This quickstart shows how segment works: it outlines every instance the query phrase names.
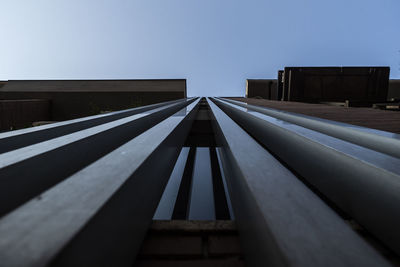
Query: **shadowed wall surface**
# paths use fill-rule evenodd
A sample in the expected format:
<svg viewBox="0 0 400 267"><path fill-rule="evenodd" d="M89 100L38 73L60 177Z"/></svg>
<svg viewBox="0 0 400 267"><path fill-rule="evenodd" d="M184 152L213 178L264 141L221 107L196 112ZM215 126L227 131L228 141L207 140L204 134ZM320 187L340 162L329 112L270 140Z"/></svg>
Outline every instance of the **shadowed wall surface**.
<svg viewBox="0 0 400 267"><path fill-rule="evenodd" d="M388 99L396 98L394 99L400 99L400 79L391 79L393 80L389 80L389 84Z"/></svg>
<svg viewBox="0 0 400 267"><path fill-rule="evenodd" d="M4 86L0 88L0 100L8 100L7 105L7 110L3 110L1 117L7 118L8 124L0 126L2 130L29 124L38 120L51 120L56 121L65 120L98 114L107 111L114 111L178 99L186 97L186 79L174 79L172 80L13 80L6 82ZM29 113L31 109L21 105L28 105L28 102L22 102L20 100L39 99L47 103L48 114L44 117L41 110L36 117ZM10 100L18 100L14 102L19 104L10 105ZM8 120L15 117L14 121ZM16 118L15 114L19 114Z"/></svg>

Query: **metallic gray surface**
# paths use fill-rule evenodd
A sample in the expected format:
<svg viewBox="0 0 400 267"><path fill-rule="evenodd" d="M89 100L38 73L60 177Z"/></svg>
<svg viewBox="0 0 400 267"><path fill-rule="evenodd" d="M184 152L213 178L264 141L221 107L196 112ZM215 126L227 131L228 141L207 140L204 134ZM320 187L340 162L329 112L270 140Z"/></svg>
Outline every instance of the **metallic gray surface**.
<svg viewBox="0 0 400 267"><path fill-rule="evenodd" d="M232 108L236 110L244 112L254 117L258 118L271 124L289 131L294 132L299 135L312 140L326 146L344 153L359 160L364 161L376 167L388 170L397 174L400 174L400 161L398 158L379 152L337 138L294 124L266 115L262 113L244 108L230 103L226 103L226 107Z"/></svg>
<svg viewBox="0 0 400 267"><path fill-rule="evenodd" d="M0 222L0 266L76 266L131 266L137 253L177 158L197 110L198 100L188 106L184 115L171 116L150 129L91 164L2 218Z"/></svg>
<svg viewBox="0 0 400 267"><path fill-rule="evenodd" d="M389 264L356 234L350 228L343 220L301 182L295 176L243 130L219 108L213 102L208 102L215 117L214 128L221 146L220 156L226 177L243 247L245 251L245 259L248 266L388 266Z"/></svg>
<svg viewBox="0 0 400 267"><path fill-rule="evenodd" d="M34 197L84 167L113 150L174 113L194 100L189 100L160 107L124 118L46 141L17 149L0 155L0 215L2 215L28 200Z"/></svg>
<svg viewBox="0 0 400 267"><path fill-rule="evenodd" d="M238 107L219 100L214 100L225 112L248 132L290 167L302 176L339 207L351 216L369 231L396 252L400 254L400 212L400 170L400 160L341 140L337 139L297 126L277 120L262 114L251 111L244 111Z"/></svg>
<svg viewBox="0 0 400 267"><path fill-rule="evenodd" d="M320 119L315 118L308 116L281 111L263 107L259 107L238 101L231 100L223 98L223 100L230 103L255 111L265 114L269 116L295 124L310 129L362 146L396 157L400 158L400 135L396 134L362 127Z"/></svg>
<svg viewBox="0 0 400 267"><path fill-rule="evenodd" d="M245 102L228 99L229 98L215 97L221 100L225 100L228 102L235 104L240 105L245 108L252 109L253 107L268 111L274 111L299 117L318 121L330 124L332 124L352 129L358 130L364 132L378 135L391 138L398 139L400 140L400 134L398 134L381 130L369 128L357 125L345 123L337 121L320 118L298 113L281 110L263 106L252 105ZM274 113L269 114L271 115Z"/></svg>
<svg viewBox="0 0 400 267"><path fill-rule="evenodd" d="M65 135L102 124L147 111L170 104L182 102L185 102L185 99L180 100L164 102L146 106L108 113L87 117L71 120L49 124L40 126L2 133L0 133L0 153L4 153L16 149Z"/></svg>
<svg viewBox="0 0 400 267"><path fill-rule="evenodd" d="M183 147L178 158L173 171L166 187L161 198L156 211L154 215L153 220L171 220L174 208L178 193L182 178L185 166L189 151L189 147Z"/></svg>
<svg viewBox="0 0 400 267"><path fill-rule="evenodd" d="M221 173L221 177L223 184L226 198L227 204L228 207L231 220L235 220L235 218L232 205L231 198L229 194L228 186L226 180L226 178L222 165L220 153L221 148L219 147L216 148L218 162L220 169Z"/></svg>
<svg viewBox="0 0 400 267"><path fill-rule="evenodd" d="M188 219L191 220L215 220L214 194L213 191L212 177L210 161L209 148L205 147L198 147L196 150L196 154L193 175L190 198L189 214Z"/></svg>

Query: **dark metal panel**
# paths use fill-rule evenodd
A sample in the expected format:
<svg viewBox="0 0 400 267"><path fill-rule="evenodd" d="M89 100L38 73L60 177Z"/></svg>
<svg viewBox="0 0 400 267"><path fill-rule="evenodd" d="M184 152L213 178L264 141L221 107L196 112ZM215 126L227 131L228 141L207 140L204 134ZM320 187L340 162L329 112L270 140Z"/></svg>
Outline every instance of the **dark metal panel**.
<svg viewBox="0 0 400 267"><path fill-rule="evenodd" d="M78 131L116 120L153 109L159 107L174 103L185 102L185 100L177 100L175 101L170 101L136 108L120 111L87 117L61 122L41 126L3 133L0 133L0 153L4 153L16 149L26 146L41 142Z"/></svg>
<svg viewBox="0 0 400 267"><path fill-rule="evenodd" d="M400 254L400 231L399 227L400 221L400 160L396 158L371 150L292 124L230 104L215 100L224 111L273 153L313 185L341 209L347 213L388 246Z"/></svg>
<svg viewBox="0 0 400 267"><path fill-rule="evenodd" d="M226 99L222 99L225 101L245 108L254 111L282 120L332 136L349 142L375 150L392 156L400 158L400 139L390 138L394 134L382 135L385 133L377 134L374 130L371 134L369 129L360 127L356 128L350 127L344 124L332 123L326 120L318 120L308 116L300 116L296 114L281 111L268 108L264 108L251 105L237 101Z"/></svg>
<svg viewBox="0 0 400 267"><path fill-rule="evenodd" d="M193 101L192 99L187 101L175 103L149 110L145 112L73 133L29 146L1 154L0 155L0 215L2 215L35 196L106 154L135 137Z"/></svg>
<svg viewBox="0 0 400 267"><path fill-rule="evenodd" d="M389 81L388 96L388 100L391 101L395 101L399 102L400 100L400 79L390 79Z"/></svg>
<svg viewBox="0 0 400 267"><path fill-rule="evenodd" d="M267 99L273 99L272 94L276 95L277 85L277 80L273 79L247 79L246 82L246 97L251 98L255 97Z"/></svg>
<svg viewBox="0 0 400 267"><path fill-rule="evenodd" d="M385 102L387 98L390 67L371 67L285 67L284 73L285 77L285 100L302 102L337 101L342 102L346 100L358 103L360 105L367 106L377 102Z"/></svg>
<svg viewBox="0 0 400 267"><path fill-rule="evenodd" d="M235 123L213 103L209 102L212 111L215 117L214 126L221 143L221 159L227 179L240 235L245 252L245 258L249 266L389 266L381 256L355 234L345 222L277 160Z"/></svg>
<svg viewBox="0 0 400 267"><path fill-rule="evenodd" d="M28 127L32 126L32 123L36 121L48 121L50 118L50 106L51 104L49 100L39 99L13 100L0 100L0 131Z"/></svg>
<svg viewBox="0 0 400 267"><path fill-rule="evenodd" d="M275 100L279 101L283 100L282 97L283 93L284 79L284 72L283 70L279 70L278 72L277 79L277 88L276 93L273 94L272 100Z"/></svg>
<svg viewBox="0 0 400 267"><path fill-rule="evenodd" d="M161 196L191 125L197 109L198 100L188 106L184 116L179 112L163 121L70 177L4 217L0 221L0 252L1 264L5 266L67 266L131 266L137 253Z"/></svg>

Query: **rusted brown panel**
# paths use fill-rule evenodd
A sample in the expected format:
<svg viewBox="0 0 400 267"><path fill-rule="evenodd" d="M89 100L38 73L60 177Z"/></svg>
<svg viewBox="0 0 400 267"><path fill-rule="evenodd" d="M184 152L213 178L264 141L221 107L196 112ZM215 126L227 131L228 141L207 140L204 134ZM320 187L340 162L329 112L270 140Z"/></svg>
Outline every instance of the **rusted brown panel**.
<svg viewBox="0 0 400 267"><path fill-rule="evenodd" d="M6 130L22 128L32 126L33 121L41 121L50 119L50 101L46 100L38 99L32 99L28 100L0 100L0 130Z"/></svg>
<svg viewBox="0 0 400 267"><path fill-rule="evenodd" d="M278 101L274 101L259 99L235 98L231 99L242 101L250 104L268 107L286 111L298 113L302 114L346 123L386 131L396 133L400 133L400 112L394 111L379 110L370 108L349 108L337 106L332 106L320 104L313 104L296 102Z"/></svg>

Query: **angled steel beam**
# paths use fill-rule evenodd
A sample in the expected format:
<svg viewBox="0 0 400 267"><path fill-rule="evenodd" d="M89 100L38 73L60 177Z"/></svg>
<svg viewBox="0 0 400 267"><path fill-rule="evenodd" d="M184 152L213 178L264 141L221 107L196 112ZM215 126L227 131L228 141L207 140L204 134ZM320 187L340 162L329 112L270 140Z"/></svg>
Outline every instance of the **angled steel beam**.
<svg viewBox="0 0 400 267"><path fill-rule="evenodd" d="M196 151L196 147L190 147L188 155L180 185L176 199L172 215L172 220L186 220L188 216L189 207L190 201L190 193L192 185L192 179L194 167Z"/></svg>
<svg viewBox="0 0 400 267"><path fill-rule="evenodd" d="M230 220L231 218L229 209L228 204L229 195L225 192L224 183L220 168L218 161L217 153L215 147L210 147L210 151L211 167L213 180L214 200L215 212L217 220Z"/></svg>
<svg viewBox="0 0 400 267"><path fill-rule="evenodd" d="M156 125L58 184L0 219L0 252L1 266L131 266L140 247L168 179L196 114L199 100L185 108Z"/></svg>
<svg viewBox="0 0 400 267"><path fill-rule="evenodd" d="M295 176L242 129L218 107L213 103L208 101L215 119L213 123L219 142L222 146L219 151L224 171L226 175L232 203L244 250L246 263L250 266L390 266L385 260L353 231L345 222Z"/></svg>
<svg viewBox="0 0 400 267"><path fill-rule="evenodd" d="M163 120L190 103L194 101L194 99L159 107L140 113L83 130L18 149L6 153L0 154L0 216L10 211L23 203L33 197L64 179L70 175L106 154Z"/></svg>
<svg viewBox="0 0 400 267"><path fill-rule="evenodd" d="M396 157L400 158L400 135L361 127L356 127L352 125L348 125L343 123L332 122L298 114L276 110L269 108L259 107L238 101L222 98L219 99L248 109L254 111L282 120L316 131L368 148L374 150Z"/></svg>
<svg viewBox="0 0 400 267"><path fill-rule="evenodd" d="M233 104L241 105L243 107L251 109L254 107L259 109L253 109L262 113L264 112L262 110L272 111L276 111L282 113L293 115L299 117L308 119L322 122L356 130L363 132L377 135L381 136L395 139L400 140L400 134L371 128L361 126L342 122L312 116L294 112L286 111L268 107L249 104L245 102L233 100L228 98L220 97L215 98L229 102ZM273 113L263 113L272 117ZM279 119L284 120L283 117Z"/></svg>
<svg viewBox="0 0 400 267"><path fill-rule="evenodd" d="M36 127L1 133L0 134L0 153L4 153L16 149L65 135L102 124L137 114L159 107L174 103L185 102L183 98L182 100L171 101L165 102L119 111L76 119Z"/></svg>
<svg viewBox="0 0 400 267"><path fill-rule="evenodd" d="M400 159L393 157L317 132L253 111L220 100L214 99L215 103L228 115L281 160L319 190L341 209L351 216L359 223L394 251L400 255L400 212Z"/></svg>
<svg viewBox="0 0 400 267"><path fill-rule="evenodd" d="M154 215L153 220L171 220L174 209L179 191L181 186L183 174L184 173L189 152L190 147L183 147L178 158L173 171L166 186L157 208L157 209Z"/></svg>

